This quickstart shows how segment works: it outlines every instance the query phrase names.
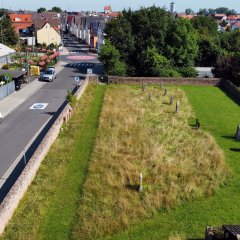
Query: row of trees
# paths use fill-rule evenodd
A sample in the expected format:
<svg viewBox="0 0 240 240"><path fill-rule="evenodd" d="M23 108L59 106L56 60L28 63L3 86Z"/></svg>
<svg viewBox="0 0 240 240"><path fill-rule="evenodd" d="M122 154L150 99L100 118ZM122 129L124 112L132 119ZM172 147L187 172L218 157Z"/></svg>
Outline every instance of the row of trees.
<svg viewBox="0 0 240 240"><path fill-rule="evenodd" d="M104 63L107 74L116 75L145 76L160 76L167 77L171 76L175 77L182 76L187 77L196 76L195 66L213 66L217 64L221 58L234 55L236 51L240 51L240 32L238 31L219 33L217 28L217 24L213 18L205 16L198 16L190 21L180 18L174 18L167 12L163 9L154 6L150 8L143 8L137 11L123 11L122 15L108 23L105 30L106 38L106 44L102 48L100 54L100 60Z"/></svg>
<svg viewBox="0 0 240 240"><path fill-rule="evenodd" d="M206 8L198 9L200 10L196 13L199 15L204 15L215 14L219 14L234 15L238 13L233 9L230 9L226 7L220 7L215 9L211 8L208 9ZM191 8L187 8L185 11L185 13L189 15L191 14L195 14L195 13Z"/></svg>
<svg viewBox="0 0 240 240"><path fill-rule="evenodd" d="M62 11L63 10L59 7L55 6L54 7L53 6L51 10L47 10L46 8L42 7L38 9L37 10L38 13L43 13L49 11L50 12L54 12L61 13Z"/></svg>

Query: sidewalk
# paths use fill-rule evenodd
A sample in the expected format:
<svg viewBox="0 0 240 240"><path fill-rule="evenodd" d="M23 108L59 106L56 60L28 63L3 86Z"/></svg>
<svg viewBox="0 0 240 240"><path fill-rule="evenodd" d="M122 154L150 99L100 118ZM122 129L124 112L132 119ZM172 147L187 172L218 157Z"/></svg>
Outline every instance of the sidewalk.
<svg viewBox="0 0 240 240"><path fill-rule="evenodd" d="M46 84L48 83L39 81L37 77L35 80L30 83L26 84L22 84L22 88L20 90L16 91L10 95L0 100L0 111L2 114L4 119L4 117L5 117L9 114L15 109L23 103L29 98L33 95L41 88ZM60 61L56 66L56 71L57 73L61 71L64 67L63 65L66 63Z"/></svg>

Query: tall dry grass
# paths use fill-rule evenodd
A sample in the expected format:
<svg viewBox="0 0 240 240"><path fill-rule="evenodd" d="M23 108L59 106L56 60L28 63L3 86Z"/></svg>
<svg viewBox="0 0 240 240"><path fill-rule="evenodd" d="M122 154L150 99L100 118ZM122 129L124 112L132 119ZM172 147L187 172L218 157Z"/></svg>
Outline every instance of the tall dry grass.
<svg viewBox="0 0 240 240"><path fill-rule="evenodd" d="M143 92L140 87L133 87L117 85L110 85L106 91L103 109L101 115L97 140L89 169L88 177L84 186L84 197L79 209L79 222L74 232L75 239L92 239L113 233L135 223L140 219L150 217L157 208L169 208L184 201L188 201L201 196L211 195L224 181L226 177L226 169L223 153L209 134L201 130L197 131L188 125L188 120L193 114L183 91L176 88L169 88L168 92L174 95L174 99L180 101L180 112L175 114L175 104L169 105L169 96L163 96L163 92L157 87L147 87L147 91ZM140 172L143 174L143 192L138 192ZM151 102L148 98L151 91L153 96Z"/></svg>

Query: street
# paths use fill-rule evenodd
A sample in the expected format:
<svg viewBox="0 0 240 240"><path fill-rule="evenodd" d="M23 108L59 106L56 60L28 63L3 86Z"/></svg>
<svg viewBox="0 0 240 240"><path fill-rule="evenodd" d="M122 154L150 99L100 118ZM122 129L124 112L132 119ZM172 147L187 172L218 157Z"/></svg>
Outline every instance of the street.
<svg viewBox="0 0 240 240"><path fill-rule="evenodd" d="M67 41L69 47L66 49L70 52L62 52L60 58L61 64L64 64L64 69L57 73L57 78L52 82L48 82L39 90L22 104L4 118L3 123L0 124L0 179L4 179L4 175L11 165L18 157L22 158L23 153L27 150L27 145L31 139L35 138L35 136L57 113L61 108L66 100L67 90L72 90L76 87L76 83L74 79L75 76L80 76L83 80L88 69L93 69L93 73L101 74L103 69L101 64L98 62L96 54L89 54L84 44L80 45L77 41L70 37ZM80 52L71 54L71 52L76 52L77 49ZM33 105L37 103L39 105ZM36 146L39 143L35 143Z"/></svg>

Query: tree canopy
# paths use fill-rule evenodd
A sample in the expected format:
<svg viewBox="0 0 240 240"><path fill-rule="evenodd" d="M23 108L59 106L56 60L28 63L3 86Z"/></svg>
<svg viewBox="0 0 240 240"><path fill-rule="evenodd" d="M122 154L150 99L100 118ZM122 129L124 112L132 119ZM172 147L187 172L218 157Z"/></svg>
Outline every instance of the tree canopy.
<svg viewBox="0 0 240 240"><path fill-rule="evenodd" d="M55 6L51 8L53 9L50 11L60 13L62 12L62 9L59 7Z"/></svg>
<svg viewBox="0 0 240 240"><path fill-rule="evenodd" d="M197 42L198 35L196 30L194 29L189 21L182 19L175 19L164 9L153 6L149 8L142 8L136 11L126 10L119 17L108 22L105 30L106 38L113 47L119 51L119 60L125 63L126 67L126 71L128 75L145 76L176 76L176 75L180 76L184 71L181 72L180 68L192 68L198 51ZM101 60L104 61L104 58L101 54ZM110 71L107 66L106 73ZM168 71L163 71L165 67Z"/></svg>
<svg viewBox="0 0 240 240"><path fill-rule="evenodd" d="M46 8L40 7L42 8L37 9L37 13L42 13L47 11Z"/></svg>
<svg viewBox="0 0 240 240"><path fill-rule="evenodd" d="M235 15L238 13L233 9L229 9L226 7L219 7L215 9L212 8L206 9L207 8L199 9L198 14L199 15L217 14Z"/></svg>
<svg viewBox="0 0 240 240"><path fill-rule="evenodd" d="M4 15L5 16L2 16L0 24L1 24L2 28L0 32L0 40L3 44L8 45L16 45L18 42L18 36L14 30L14 29L12 25L11 21L9 17Z"/></svg>

